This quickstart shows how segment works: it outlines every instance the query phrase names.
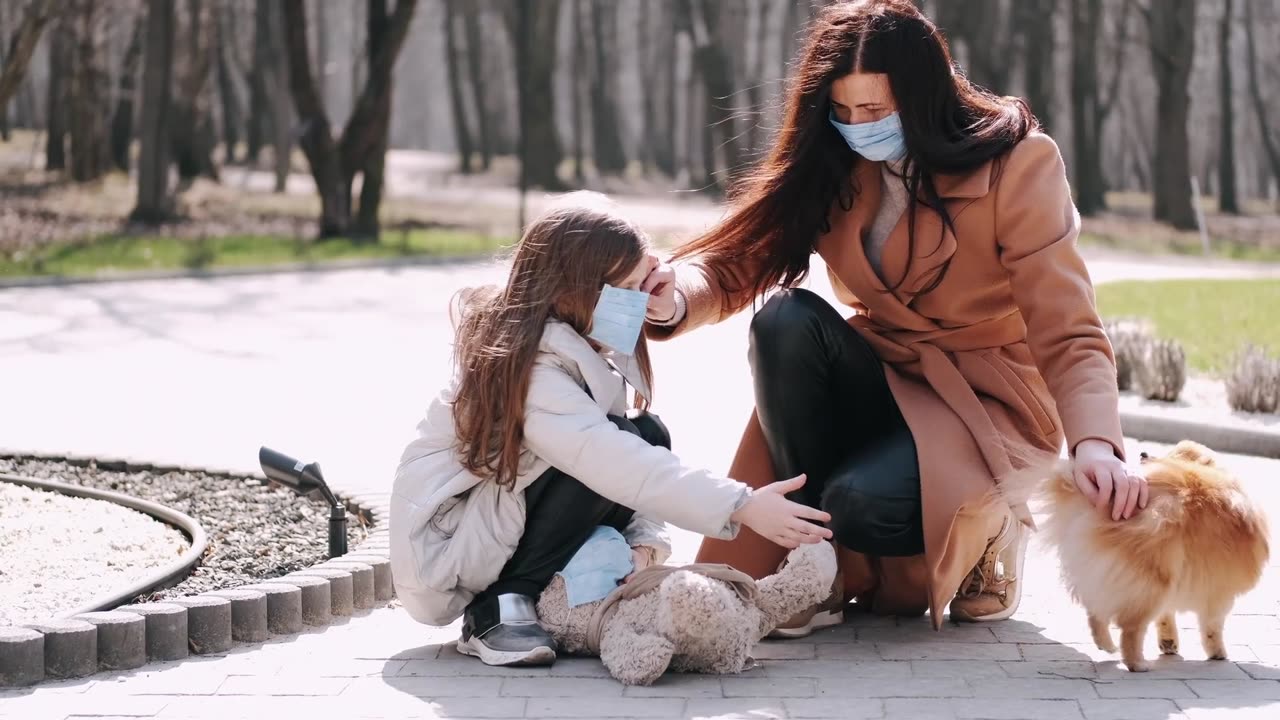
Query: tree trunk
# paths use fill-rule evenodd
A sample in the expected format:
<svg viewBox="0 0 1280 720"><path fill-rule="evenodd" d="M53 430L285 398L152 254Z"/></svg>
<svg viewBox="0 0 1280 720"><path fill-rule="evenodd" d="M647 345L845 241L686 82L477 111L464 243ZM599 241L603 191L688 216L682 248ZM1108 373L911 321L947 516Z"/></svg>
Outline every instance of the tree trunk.
<svg viewBox="0 0 1280 720"><path fill-rule="evenodd" d="M1159 8L1148 13L1151 58L1158 88L1156 115L1156 147L1153 159L1155 181L1154 218L1180 229L1195 229L1198 225L1192 204L1188 130L1187 126L1190 102L1188 86L1194 54L1196 0L1166 0Z"/></svg>
<svg viewBox="0 0 1280 720"><path fill-rule="evenodd" d="M1102 0L1071 0L1071 19L1072 41L1071 70L1073 148L1075 159L1075 180L1078 210L1082 215L1091 216L1106 210L1105 187L1102 172L1100 128L1094 122L1100 102L1097 57L1097 40L1102 28Z"/></svg>
<svg viewBox="0 0 1280 720"><path fill-rule="evenodd" d="M288 54L289 85L301 130L299 144L308 160L321 202L320 237L334 237L352 233L376 238L392 98L392 70L412 20L417 0L398 0L393 14L388 15L385 0L369 0L367 17L368 33L368 66L364 86L355 102L351 116L339 140L335 141L331 133L329 119L314 80L308 60L306 12L302 0L283 0L284 32ZM363 174L361 205L356 222L352 222L352 185L356 171Z"/></svg>
<svg viewBox="0 0 1280 720"><path fill-rule="evenodd" d="M7 42L9 35L9 5L0 3L0 73L3 73L6 63L6 59L9 49ZM8 142L11 138L11 126L8 100L0 104L0 142ZM10 96L16 95L16 89Z"/></svg>
<svg viewBox="0 0 1280 720"><path fill-rule="evenodd" d="M173 62L174 28L174 8L171 0L148 0L148 16L145 35L145 51L140 126L140 149L137 204L131 215L132 220L149 223L158 223L171 216L173 205L168 185L171 76Z"/></svg>
<svg viewBox="0 0 1280 720"><path fill-rule="evenodd" d="M278 5L272 4L266 15L268 46L266 50L269 56L268 63L269 70L264 75L263 86L268 94L268 105L274 165L274 192L279 193L285 192L291 168L291 155L293 146L292 115L290 109L289 80L289 69L294 60L280 48L286 32L283 26L285 19Z"/></svg>
<svg viewBox="0 0 1280 720"><path fill-rule="evenodd" d="M142 54L143 41L145 30L145 15L140 13L131 35L120 71L117 93L117 102L111 122L111 152L113 164L116 168L127 173L130 168L130 150L133 138L133 126L137 77Z"/></svg>
<svg viewBox="0 0 1280 720"><path fill-rule="evenodd" d="M593 0L591 11L594 62L591 77L593 159L598 172L604 175L618 175L626 171L627 159L619 129L617 107L612 96L612 90L617 84L616 74L612 70L611 56L617 49L617 23L616 8L611 0Z"/></svg>
<svg viewBox="0 0 1280 720"><path fill-rule="evenodd" d="M717 180L714 152L717 145L722 149L725 168L730 176L741 170L741 152L731 100L733 92L731 69L723 48L719 47L711 33L719 17L720 4L709 0L680 0L685 16L685 24L692 39L694 66L705 90L706 113L705 124L709 132L703 134L704 156L708 180ZM716 182L722 189L724 183Z"/></svg>
<svg viewBox="0 0 1280 720"><path fill-rule="evenodd" d="M965 0L961 2L951 1L940 4L937 16L938 22L946 34L963 44L966 60L964 64L965 75L973 83L998 94L1007 93L1012 67L1014 33L1009 26L1009 13L1003 0ZM1015 5L1024 3L1029 0L1012 0Z"/></svg>
<svg viewBox="0 0 1280 720"><path fill-rule="evenodd" d="M0 42L8 42L0 52L4 60L0 70L0 109L5 108L24 78L31 59L41 34L50 21L56 17L64 0L48 0L43 2L31 2L28 7L21 23L11 38L0 37Z"/></svg>
<svg viewBox="0 0 1280 720"><path fill-rule="evenodd" d="M1025 0L1015 3L1014 10L1023 41L1024 82L1026 98L1043 127L1051 133L1054 127L1053 108L1056 73L1054 67L1054 22L1059 0Z"/></svg>
<svg viewBox="0 0 1280 720"><path fill-rule="evenodd" d="M477 0L468 0L464 5L462 12L466 35L467 64L470 82L471 98L477 123L479 149L481 157L481 166L484 171L490 170L492 156L494 151L490 125L490 114L487 106L485 89L487 84L487 76L484 65L483 41L480 24L483 7Z"/></svg>
<svg viewBox="0 0 1280 720"><path fill-rule="evenodd" d="M71 178L78 182L88 182L99 179L110 170L112 164L108 122L110 111L107 89L109 84L104 66L103 42L105 15L99 0L77 0L74 6L75 13L69 17L76 29L69 93L70 99L69 135L71 150Z"/></svg>
<svg viewBox="0 0 1280 720"><path fill-rule="evenodd" d="M217 180L219 175L211 157L216 141L210 116L209 79L214 63L212 22L208 4L202 0L188 0L187 9L187 51L178 76L172 110L174 126L170 134L173 145L171 150L181 180L189 181L202 176Z"/></svg>
<svg viewBox="0 0 1280 720"><path fill-rule="evenodd" d="M573 72L570 76L571 119L572 123L572 150L573 172L575 182L580 186L585 183L584 160L584 141L585 129L583 121L583 91L581 73ZM571 0L572 4L573 37L572 42L572 65L576 68L586 67L587 60L584 45L585 29L583 21L583 5L586 0ZM648 100L647 93L644 100Z"/></svg>
<svg viewBox="0 0 1280 720"><path fill-rule="evenodd" d="M1272 134L1274 125L1270 124L1261 82L1256 40L1255 19L1255 3L1259 0L1249 0L1245 5L1246 15L1245 20L1246 46L1249 94L1260 131L1263 149L1270 166L1271 176L1275 182L1280 183L1280 138ZM1276 209L1280 212L1280 197Z"/></svg>
<svg viewBox="0 0 1280 720"><path fill-rule="evenodd" d="M562 191L568 188L558 176L558 168L563 159L563 150L556 130L554 106L554 79L560 0L516 0L507 5L504 19L512 46L519 46L521 33L527 33L528 58L523 66L517 58L516 74L524 82L518 82L519 105L522 110L520 121L524 142L523 160L526 165L525 176L529 186L551 191ZM526 28L519 25L516 5L527 2L530 20Z"/></svg>
<svg viewBox="0 0 1280 720"><path fill-rule="evenodd" d="M252 71L247 74L249 85L249 113L246 131L246 158L249 165L258 164L261 150L271 132L271 100L266 88L267 79L276 71L271 59L275 56L270 17L279 0L257 0L255 4L254 33Z"/></svg>
<svg viewBox="0 0 1280 720"><path fill-rule="evenodd" d="M1224 0L1224 8L1219 29L1219 98L1220 110L1218 180L1219 211L1223 213L1236 214L1240 212L1237 194L1234 134L1233 84L1231 50L1233 0Z"/></svg>
<svg viewBox="0 0 1280 720"><path fill-rule="evenodd" d="M468 174L472 172L471 159L473 149L471 136L467 121L460 75L462 62L461 54L457 46L457 0L445 0L444 31L446 46L447 71L451 112L459 155L461 172Z"/></svg>
<svg viewBox="0 0 1280 720"><path fill-rule="evenodd" d="M645 121L644 154L659 172L669 177L676 176L675 150L676 62L676 50L674 26L669 3L664 3L643 14L654 16L641 18L642 27L646 28L646 41L640 45L644 64L643 103Z"/></svg>
<svg viewBox="0 0 1280 720"><path fill-rule="evenodd" d="M68 27L69 19L60 19L52 28L50 34L49 65L49 78L47 90L46 111L47 118L46 157L45 169L50 170L64 170L66 166L66 144L69 92L69 75L71 71L72 40Z"/></svg>
<svg viewBox="0 0 1280 720"><path fill-rule="evenodd" d="M240 129L243 121L240 101L233 78L232 57L232 47L236 35L235 20L231 7L223 5L218 14L216 43L218 92L221 103L223 139L225 162L230 164L236 162L237 150L240 139Z"/></svg>

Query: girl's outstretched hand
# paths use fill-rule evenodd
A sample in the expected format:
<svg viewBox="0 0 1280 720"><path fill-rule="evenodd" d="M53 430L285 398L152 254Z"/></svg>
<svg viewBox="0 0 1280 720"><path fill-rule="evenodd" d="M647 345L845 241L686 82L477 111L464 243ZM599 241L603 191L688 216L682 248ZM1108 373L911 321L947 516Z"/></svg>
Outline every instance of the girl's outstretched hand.
<svg viewBox="0 0 1280 720"><path fill-rule="evenodd" d="M831 520L828 513L789 500L784 496L803 487L806 480L805 474L788 480L776 482L764 488L754 490L747 502L730 518L745 525L761 536L785 548L793 549L803 544L812 544L831 538L832 534L830 530L813 522L827 523Z"/></svg>

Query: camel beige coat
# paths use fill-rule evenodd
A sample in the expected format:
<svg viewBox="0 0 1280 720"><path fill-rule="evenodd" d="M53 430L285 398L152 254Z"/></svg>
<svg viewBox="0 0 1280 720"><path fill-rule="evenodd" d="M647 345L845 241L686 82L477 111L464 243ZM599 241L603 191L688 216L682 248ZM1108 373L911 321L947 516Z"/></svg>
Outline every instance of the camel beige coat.
<svg viewBox="0 0 1280 720"><path fill-rule="evenodd" d="M880 202L879 164L863 161L855 169L857 195L850 211L834 210L829 231L817 243L839 300L855 310L849 322L872 346L884 363L889 385L917 442L922 484L925 554L914 558L872 558L841 549L846 593L868 601L875 612L916 615L928 609L937 628L946 606L980 557L1006 511L988 500L996 478L1089 437L1105 440L1123 457L1114 356L1096 311L1093 287L1076 245L1079 223L1059 149L1049 137L1036 132L1003 157L963 176L938 176L935 181L957 231L944 231L936 213L917 209L915 258L908 264L908 226L905 214L890 234L883 252L883 270L892 292L869 265L860 239L868 232ZM684 320L672 327L648 327L650 337L664 339L725 318L753 304L750 294L727 293L724 281L748 276L749 268L694 260L677 269L677 285L688 301ZM774 572L786 551L745 530L732 542L705 540L697 561L728 563L758 578ZM751 416L729 475L758 488L775 480L757 418ZM916 294L930 285L946 260L951 262L941 283L929 293Z"/></svg>

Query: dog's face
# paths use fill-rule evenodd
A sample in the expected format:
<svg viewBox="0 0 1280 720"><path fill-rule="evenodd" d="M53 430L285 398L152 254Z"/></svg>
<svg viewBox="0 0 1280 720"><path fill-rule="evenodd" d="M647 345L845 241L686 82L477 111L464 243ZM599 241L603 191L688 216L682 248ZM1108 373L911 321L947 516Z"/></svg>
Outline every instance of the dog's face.
<svg viewBox="0 0 1280 720"><path fill-rule="evenodd" d="M1160 459L1175 460L1203 465L1212 467L1216 467L1216 458L1212 450L1202 444L1188 440L1182 440L1163 458L1157 458L1144 451L1140 453L1140 462L1144 464Z"/></svg>

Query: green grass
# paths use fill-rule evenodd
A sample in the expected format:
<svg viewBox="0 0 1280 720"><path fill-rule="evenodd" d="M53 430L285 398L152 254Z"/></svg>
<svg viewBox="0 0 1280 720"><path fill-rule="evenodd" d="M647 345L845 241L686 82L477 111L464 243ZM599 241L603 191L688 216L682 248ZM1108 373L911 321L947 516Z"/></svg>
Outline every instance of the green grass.
<svg viewBox="0 0 1280 720"><path fill-rule="evenodd" d="M1185 347L1189 366L1200 371L1225 370L1231 357L1247 343L1263 346L1272 352L1280 351L1280 319L1276 316L1280 305L1280 279L1249 279L1245 280L1198 280L1132 281L1103 284L1097 288L1099 309L1104 318L1141 317L1152 321L1159 336L1179 341Z"/></svg>
<svg viewBox="0 0 1280 720"><path fill-rule="evenodd" d="M288 263L321 263L334 260L434 256L444 257L478 255L494 252L510 241L459 230L427 229L404 232L394 231L384 233L377 243L355 241L345 238L334 238L321 241L302 241L294 238L263 236L234 236L200 239L151 236L107 235L80 242L51 244L31 255L0 258L0 277L38 276L89 277L106 272L188 269L202 269L274 265Z"/></svg>
<svg viewBox="0 0 1280 720"><path fill-rule="evenodd" d="M1151 255L1171 254L1187 256L1204 256L1199 239L1188 234L1179 234L1153 226L1159 230L1146 235L1129 231L1121 235L1084 231L1080 237L1080 244L1087 246L1104 247L1118 250ZM1211 241L1211 257L1225 259L1258 262L1280 262L1280 246L1266 246L1239 242L1215 236Z"/></svg>

